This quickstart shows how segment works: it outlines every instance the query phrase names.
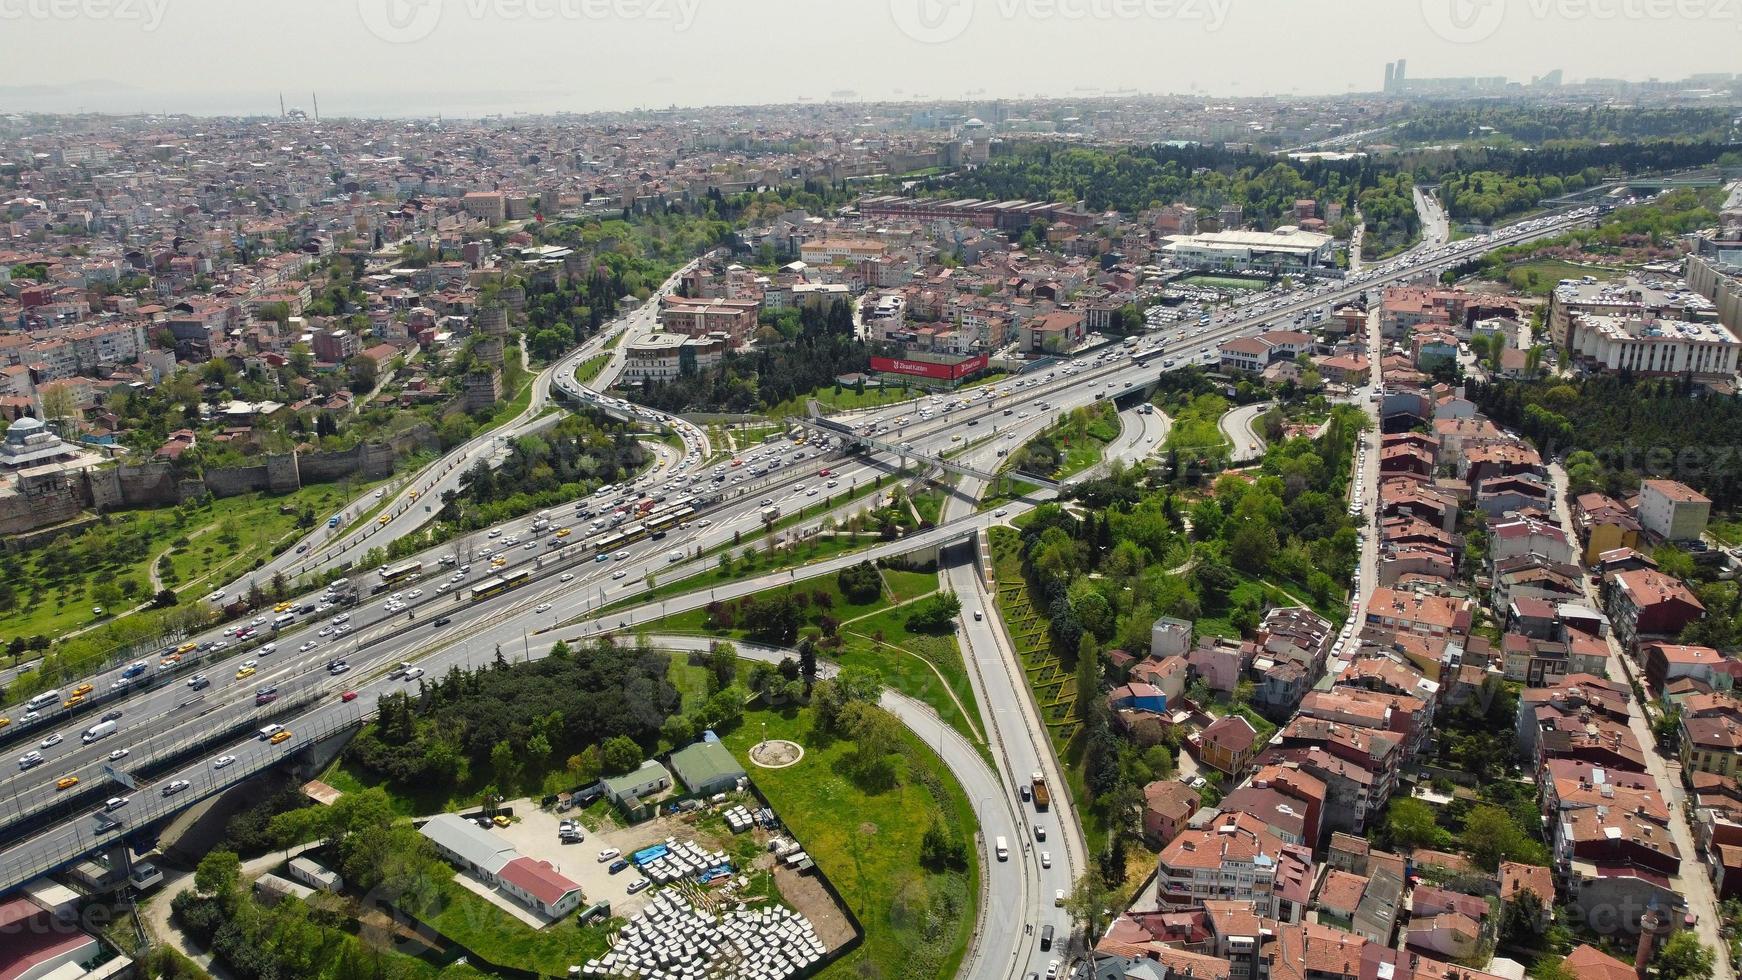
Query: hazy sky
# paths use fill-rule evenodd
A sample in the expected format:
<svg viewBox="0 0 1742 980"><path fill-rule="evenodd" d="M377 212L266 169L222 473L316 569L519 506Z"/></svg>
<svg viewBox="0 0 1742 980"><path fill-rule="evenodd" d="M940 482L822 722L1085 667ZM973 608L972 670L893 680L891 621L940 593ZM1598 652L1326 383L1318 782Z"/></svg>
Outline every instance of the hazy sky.
<svg viewBox="0 0 1742 980"><path fill-rule="evenodd" d="M1406 56L1411 76L1503 75L1522 81L1558 66L1568 77L1681 78L1692 72L1742 70L1742 0L274 0L0 0L0 34L10 41L0 65L0 111L151 110L202 113L274 113L282 90L289 105L305 107L316 90L323 115L448 115L821 100L849 90L861 98L1075 95L1114 90L1245 95L1378 90L1386 61Z"/></svg>

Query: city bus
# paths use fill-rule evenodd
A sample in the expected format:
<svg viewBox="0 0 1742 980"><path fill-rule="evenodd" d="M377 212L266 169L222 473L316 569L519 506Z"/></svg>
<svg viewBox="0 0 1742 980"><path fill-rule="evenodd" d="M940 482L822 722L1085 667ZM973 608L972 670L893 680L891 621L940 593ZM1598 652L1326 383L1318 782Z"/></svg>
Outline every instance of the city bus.
<svg viewBox="0 0 1742 980"><path fill-rule="evenodd" d="M418 576L423 568L421 561L412 560L393 565L384 566L378 571L383 582L391 583Z"/></svg>
<svg viewBox="0 0 1742 980"><path fill-rule="evenodd" d="M479 601L493 597L522 585L531 580L533 574L532 570L523 568L515 570L487 579L471 589L471 601Z"/></svg>
<svg viewBox="0 0 1742 980"><path fill-rule="evenodd" d="M693 517L695 512L693 508L684 507L649 519L645 525L648 531L655 533L666 531Z"/></svg>

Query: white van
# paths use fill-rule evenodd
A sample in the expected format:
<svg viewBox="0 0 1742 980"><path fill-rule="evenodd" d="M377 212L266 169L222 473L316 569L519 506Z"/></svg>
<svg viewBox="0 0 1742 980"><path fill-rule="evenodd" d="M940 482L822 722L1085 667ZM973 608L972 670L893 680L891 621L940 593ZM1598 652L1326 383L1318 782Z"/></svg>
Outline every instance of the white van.
<svg viewBox="0 0 1742 980"><path fill-rule="evenodd" d="M272 723L262 728L258 732L258 738L262 740L270 740L272 736L285 729L281 724Z"/></svg>
<svg viewBox="0 0 1742 980"><path fill-rule="evenodd" d="M58 702L62 700L62 695L59 689L52 689L41 693L30 699L26 706L27 710L37 710Z"/></svg>
<svg viewBox="0 0 1742 980"><path fill-rule="evenodd" d="M1007 861L1009 856L1007 841L1005 837L1000 836L995 839L995 853L999 861Z"/></svg>

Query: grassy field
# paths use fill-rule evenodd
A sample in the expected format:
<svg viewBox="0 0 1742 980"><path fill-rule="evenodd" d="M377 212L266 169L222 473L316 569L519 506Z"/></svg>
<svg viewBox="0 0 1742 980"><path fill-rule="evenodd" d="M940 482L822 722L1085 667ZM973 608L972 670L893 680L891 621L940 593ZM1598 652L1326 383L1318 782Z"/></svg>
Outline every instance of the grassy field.
<svg viewBox="0 0 1742 980"><path fill-rule="evenodd" d="M976 832L976 818L960 786L928 747L903 727L899 776L895 788L869 793L847 775L854 744L815 732L809 709L749 712L737 730L723 737L726 745L744 762L754 781L860 920L866 935L860 947L818 974L827 980L861 980L868 977L941 978L953 977L966 951L978 912L978 851L971 846L967 869L935 874L917 863L921 838L934 819L960 836ZM788 738L807 750L799 764L769 771L749 764L748 749L764 738Z"/></svg>
<svg viewBox="0 0 1742 980"><path fill-rule="evenodd" d="M956 636L915 633L907 629L903 609L888 609L841 627L842 647L824 653L842 666L864 666L879 670L888 686L925 703L973 744L983 745L976 708L976 701ZM922 595L936 589L936 575L924 574L925 584L913 587ZM916 573L886 572L886 580L895 575L911 575ZM963 711L976 713L971 719Z"/></svg>
<svg viewBox="0 0 1742 980"><path fill-rule="evenodd" d="M875 408L916 397L923 393L916 389L905 391L898 387L868 387L861 391L842 386L818 388L807 395L794 397L776 405L766 413L776 419L809 415L808 400L814 398L824 410L832 412L854 411Z"/></svg>
<svg viewBox="0 0 1742 980"><path fill-rule="evenodd" d="M101 600L111 614L151 598L151 568L163 558L163 583L185 599L203 595L216 585L241 575L308 530L298 527L298 515L307 508L319 523L349 500L377 483L315 485L284 495L257 493L212 500L203 505L118 513L80 537L21 554L10 576L15 605L0 618L0 637L42 635L51 638L96 621L91 608Z"/></svg>
<svg viewBox="0 0 1742 980"><path fill-rule="evenodd" d="M871 667L879 671L889 687L925 703L972 742L979 744L983 737L979 729L976 702L956 637L913 633L906 629L904 610L895 607L939 589L936 573L881 569L886 589L877 601L861 604L848 603L832 576L769 590L763 594L781 591L804 594L812 598L803 613L803 625L816 626L823 612L839 623L840 646L820 646L818 654L839 664ZM712 621L705 607L664 617L644 627L647 633L703 634L729 640L748 640L747 630L725 629ZM731 574L718 581L735 581L744 576ZM824 606L815 601L819 595L826 597Z"/></svg>
<svg viewBox="0 0 1742 980"><path fill-rule="evenodd" d="M527 970L551 977L566 976L568 967L605 954L609 945L607 930L602 924L579 928L571 918L537 931L456 882L446 881L440 884L440 912L425 918L429 925L445 936L500 966Z"/></svg>
<svg viewBox="0 0 1742 980"><path fill-rule="evenodd" d="M1506 281L1525 294L1535 296L1546 296L1553 292L1563 278L1578 279L1590 275L1602 280L1617 278L1623 274L1625 270L1597 268L1551 259L1526 260L1502 268Z"/></svg>
<svg viewBox="0 0 1742 980"><path fill-rule="evenodd" d="M1167 409L1174 422L1164 445L1165 450L1178 454L1183 465L1199 460L1211 469L1220 469L1231 448L1219 427L1219 420L1231 407L1227 400L1217 395L1203 395L1184 406L1174 406Z"/></svg>

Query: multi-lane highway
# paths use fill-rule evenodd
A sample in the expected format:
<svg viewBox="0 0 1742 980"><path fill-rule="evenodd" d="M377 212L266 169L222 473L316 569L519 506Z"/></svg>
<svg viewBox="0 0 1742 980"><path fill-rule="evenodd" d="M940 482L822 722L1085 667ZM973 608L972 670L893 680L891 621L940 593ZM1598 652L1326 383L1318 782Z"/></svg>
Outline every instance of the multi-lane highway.
<svg viewBox="0 0 1742 980"><path fill-rule="evenodd" d="M279 649L208 649L199 664L175 670L147 692L121 694L73 716L51 707L35 725L18 718L5 734L7 751L19 756L53 731L63 742L42 750L46 761L0 785L0 826L11 845L0 851L0 890L90 849L89 831L113 786L102 773L109 753L123 748L143 784L128 807L179 778L193 783L181 798L197 798L212 787L194 779L222 755L238 755L237 772L269 752L295 749L297 737L275 747L242 731L223 744L190 752L186 765L153 768L134 764L167 750L187 727L177 713L224 712L238 725L262 686L277 685L281 702L301 691L314 705L275 719L296 732L321 731L372 707L377 696L406 684L387 672L404 659L432 672L505 654L538 657L558 639L594 635L786 582L826 575L862 559L970 537L998 517L956 503L940 527L830 561L596 617L599 606L644 592L650 572L666 580L702 569L712 549L760 532L765 499L790 510L845 494L895 467L895 460L824 453L814 446L770 445L716 475L695 441L682 461L613 494L588 499L593 517L581 526L573 506L552 510L550 530L531 536L532 515L417 557L434 573L369 596L378 579L372 568L351 574L363 593L344 636L318 636L340 609L295 615L300 622L275 639ZM1590 216L1581 212L1446 246L1434 246L1368 269L1347 282L1263 298L1219 314L1208 327L1176 327L1132 348L1122 347L987 388L887 407L855 418L853 425L901 440L915 458L969 447L959 458L990 471L1002 450L1014 449L1061 412L1153 381L1163 359L1188 358L1227 337L1291 321L1304 312L1407 277L1430 274L1486 249L1558 232ZM964 599L963 644L976 676L985 729L1000 742L995 756L1009 792L1036 769L1058 777L1047 743L970 567L944 572ZM1056 838L1034 841L1035 814L1010 796L1011 861L986 860L999 894L1021 894L1022 921L988 922L989 936L1002 937L1041 921L1063 922L1053 897L1087 861L1067 805L1040 819ZM577 542L593 541L592 520L619 501L658 493L720 498L662 540L645 539L598 557L581 544L552 549L550 531L569 525ZM1016 950L980 944L974 967L986 976L1022 976L1052 958L1025 943ZM468 588L485 574L485 548L505 556L503 568L533 570L531 583L495 597L472 602ZM28 818L82 788L95 791L77 813L40 832ZM87 749L78 736L108 710L121 710L117 732ZM567 396L594 401L604 398L573 382L575 358L551 377ZM1155 416L1124 449L1147 451L1165 423ZM199 705L183 705L194 670L211 680ZM95 695L110 690L119 670L89 679ZM745 475L777 454L783 465L770 476ZM80 786L56 791L55 780L70 772L81 775ZM669 421L644 409L614 406L649 421ZM351 670L335 677L325 665L342 656ZM247 660L255 660L254 675L236 677ZM193 641L211 643L226 640L216 631ZM468 558L474 571L450 582ZM401 593L399 608L387 609L393 591ZM345 689L359 693L353 702L338 699ZM1039 867L1039 853L1049 853L1051 867ZM296 601L319 608L318 595Z"/></svg>

